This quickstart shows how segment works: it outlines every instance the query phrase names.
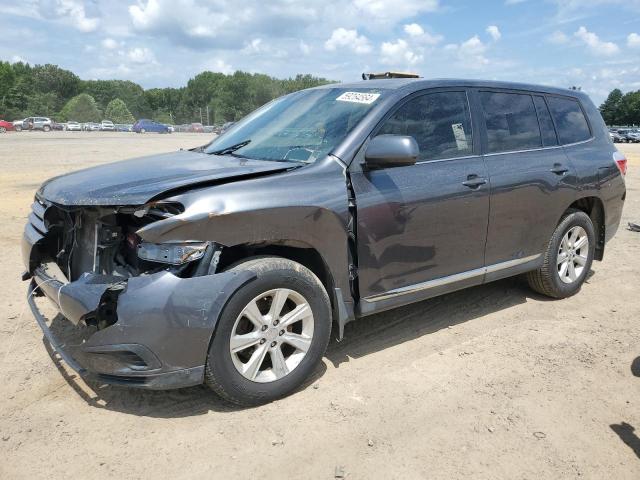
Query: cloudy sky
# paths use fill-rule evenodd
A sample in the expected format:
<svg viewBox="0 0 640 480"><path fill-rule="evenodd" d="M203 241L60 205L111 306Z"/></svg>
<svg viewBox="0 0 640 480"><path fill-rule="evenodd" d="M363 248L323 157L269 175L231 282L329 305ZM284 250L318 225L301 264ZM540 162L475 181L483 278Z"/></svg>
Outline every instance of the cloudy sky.
<svg viewBox="0 0 640 480"><path fill-rule="evenodd" d="M283 77L305 72L341 81L357 80L363 71L409 70L427 77L455 77L515 80L563 86L580 85L599 103L612 88L640 90L640 0L303 0L109 0L20 0L0 3L0 59L12 61L22 60L34 64L53 63L74 71L84 79L130 79L146 87L181 86L198 71L209 70L228 73L238 69Z"/></svg>

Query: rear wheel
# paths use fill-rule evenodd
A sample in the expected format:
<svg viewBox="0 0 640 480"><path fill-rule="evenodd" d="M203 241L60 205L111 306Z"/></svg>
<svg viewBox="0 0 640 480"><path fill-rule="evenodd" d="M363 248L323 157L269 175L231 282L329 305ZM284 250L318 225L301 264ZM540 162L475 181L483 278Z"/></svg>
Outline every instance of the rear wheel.
<svg viewBox="0 0 640 480"><path fill-rule="evenodd" d="M594 255L595 245L595 234L593 224L589 216L585 212L574 210L569 210L557 227L552 236L545 253L542 267L527 274L528 283L532 289L544 295L554 298L565 298L575 294L579 291L591 267Z"/></svg>
<svg viewBox="0 0 640 480"><path fill-rule="evenodd" d="M6 127L0 126L0 133L6 133L7 129L6 131Z"/></svg>
<svg viewBox="0 0 640 480"><path fill-rule="evenodd" d="M15 129L17 132L21 132L22 130L22 126L18 125L16 127L15 125Z"/></svg>
<svg viewBox="0 0 640 480"><path fill-rule="evenodd" d="M144 134L145 132L146 134L146 130L143 128L141 128L140 131L140 133Z"/></svg>
<svg viewBox="0 0 640 480"><path fill-rule="evenodd" d="M47 125L44 125L46 126L43 126L43 130L44 132L48 132L52 129Z"/></svg>
<svg viewBox="0 0 640 480"><path fill-rule="evenodd" d="M295 262L280 257L259 257L234 266L230 270L251 270L257 274L257 278L237 291L229 301L219 319L208 353L205 377L205 383L223 398L234 403L247 406L265 403L287 395L304 383L318 365L329 342L331 327L331 310L328 296L321 282L310 270Z"/></svg>

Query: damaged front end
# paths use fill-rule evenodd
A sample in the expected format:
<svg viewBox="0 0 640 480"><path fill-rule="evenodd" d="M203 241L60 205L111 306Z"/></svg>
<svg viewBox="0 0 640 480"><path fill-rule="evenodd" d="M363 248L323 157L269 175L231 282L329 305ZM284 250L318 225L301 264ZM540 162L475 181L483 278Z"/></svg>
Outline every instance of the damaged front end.
<svg viewBox="0 0 640 480"><path fill-rule="evenodd" d="M62 358L82 376L109 383L161 389L182 387L202 383L208 347L217 319L228 299L238 288L254 278L251 272L216 272L222 246L212 242L153 243L145 241L142 230L153 223L167 221L182 213L182 205L169 202L157 202L140 207L82 207L58 205L36 197L23 235L22 256L27 270L23 278L31 280L28 298L31 308L47 339ZM65 349L52 332L34 301L36 294L48 297L66 319L89 333L88 337L73 353Z"/></svg>

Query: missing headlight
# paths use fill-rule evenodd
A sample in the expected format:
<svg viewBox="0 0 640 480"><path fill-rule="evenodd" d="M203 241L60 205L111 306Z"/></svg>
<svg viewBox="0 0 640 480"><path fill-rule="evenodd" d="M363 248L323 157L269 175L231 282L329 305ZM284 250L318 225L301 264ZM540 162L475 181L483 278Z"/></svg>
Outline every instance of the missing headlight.
<svg viewBox="0 0 640 480"><path fill-rule="evenodd" d="M149 243L143 242L138 245L137 253L139 258L148 261L176 265L180 265L197 260L203 257L207 246L207 243L159 244Z"/></svg>

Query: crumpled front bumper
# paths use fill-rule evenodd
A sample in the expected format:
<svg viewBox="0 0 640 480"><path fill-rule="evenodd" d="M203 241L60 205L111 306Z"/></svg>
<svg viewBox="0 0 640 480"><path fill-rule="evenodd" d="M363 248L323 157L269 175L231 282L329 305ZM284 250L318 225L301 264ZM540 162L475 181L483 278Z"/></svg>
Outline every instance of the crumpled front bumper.
<svg viewBox="0 0 640 480"><path fill-rule="evenodd" d="M119 292L116 306L117 320L114 324L96 331L72 353L55 335L40 312L34 299L35 294L41 292L49 298L63 315L76 324L100 305L106 291L123 282L110 276L86 274L75 282L65 283L47 275L39 266L33 273L28 295L29 305L48 342L66 363L83 377L106 383L153 389L181 388L202 383L209 344L219 316L228 300L237 289L255 278L253 271L228 272L189 278L180 278L167 271L126 279L123 291Z"/></svg>

